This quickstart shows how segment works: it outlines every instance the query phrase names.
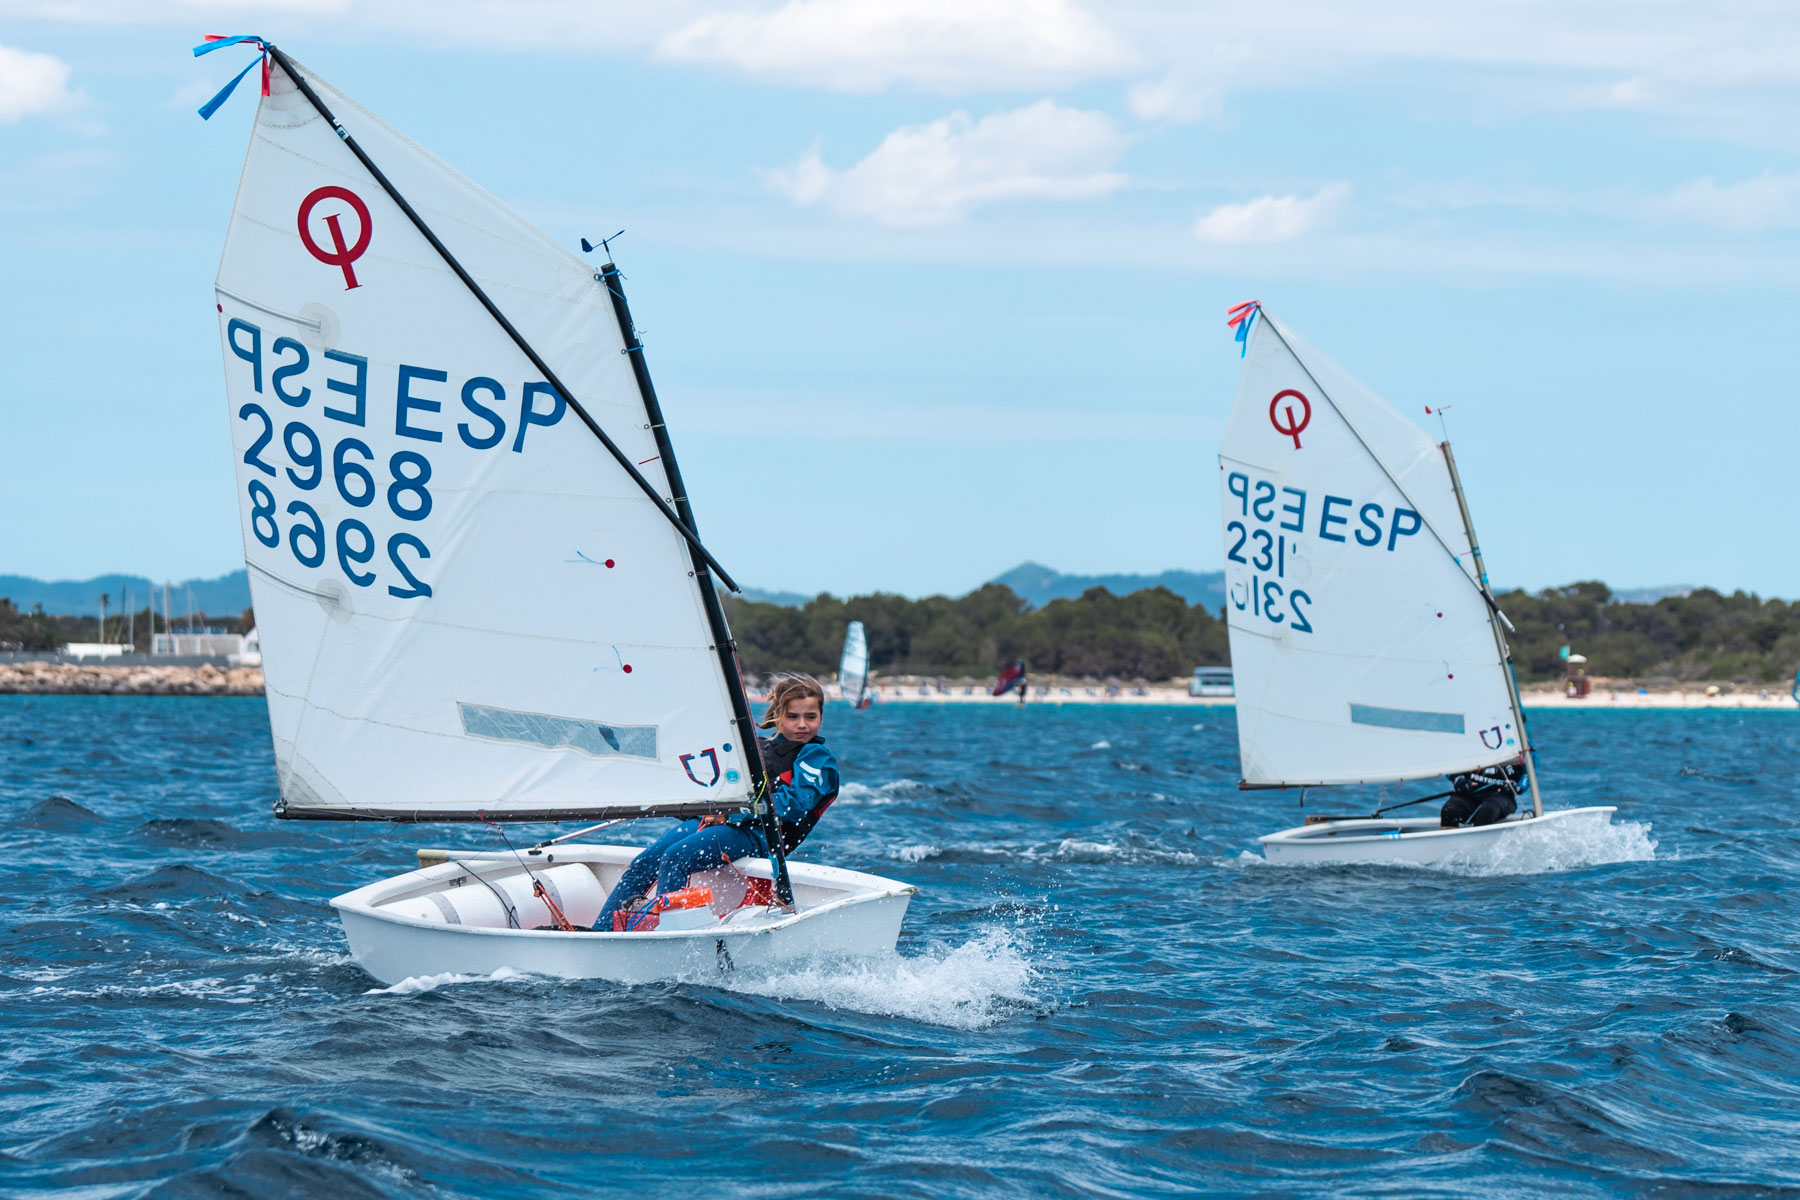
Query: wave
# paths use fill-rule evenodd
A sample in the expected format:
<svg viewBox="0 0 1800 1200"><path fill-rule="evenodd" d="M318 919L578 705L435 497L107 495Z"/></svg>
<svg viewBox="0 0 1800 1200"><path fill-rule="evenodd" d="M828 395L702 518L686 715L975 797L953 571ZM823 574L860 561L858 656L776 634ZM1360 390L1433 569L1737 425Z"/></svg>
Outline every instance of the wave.
<svg viewBox="0 0 1800 1200"><path fill-rule="evenodd" d="M530 980L532 976L508 967L501 967L491 974L471 974L447 972L432 975L408 977L386 987L368 989L364 995L414 995L434 991L441 987L472 983L486 983Z"/></svg>
<svg viewBox="0 0 1800 1200"><path fill-rule="evenodd" d="M989 843L955 843L944 845L929 843L905 844L888 850L889 857L902 863L916 863L928 860L952 862L978 862L1006 858L1091 864L1100 863L1197 865L1201 860L1197 854L1148 842L1122 844L1067 838L1052 846L1011 846Z"/></svg>
<svg viewBox="0 0 1800 1200"><path fill-rule="evenodd" d="M17 820L12 823L15 828L54 831L79 828L105 822L104 818L64 795L57 794L50 796L34 805Z"/></svg>
<svg viewBox="0 0 1800 1200"><path fill-rule="evenodd" d="M183 900L224 896L245 897L251 889L188 864L173 864L159 867L149 875L95 891L93 895L96 899L148 906L161 899Z"/></svg>
<svg viewBox="0 0 1800 1200"><path fill-rule="evenodd" d="M825 961L743 975L732 982L732 990L779 999L811 1001L835 1008L966 1030L986 1029L1015 1014L1045 1007L1051 1002L1035 990L1041 980L1018 931L992 926L957 947L937 942L918 955L895 954L871 959Z"/></svg>
<svg viewBox="0 0 1800 1200"><path fill-rule="evenodd" d="M1526 875L1558 872L1621 862L1653 861L1656 856L1656 841L1650 836L1651 826L1646 822L1571 822L1542 827L1527 825L1483 851L1446 860L1439 869L1472 876Z"/></svg>
<svg viewBox="0 0 1800 1200"><path fill-rule="evenodd" d="M907 778L903 778L873 786L857 782L844 783L838 795L837 803L851 805L883 805L895 803L911 796L927 793L932 790L930 786Z"/></svg>
<svg viewBox="0 0 1800 1200"><path fill-rule="evenodd" d="M137 832L149 841L168 847L186 849L219 849L258 842L267 842L267 838L250 837L224 821L206 818L156 818L139 825Z"/></svg>
<svg viewBox="0 0 1800 1200"><path fill-rule="evenodd" d="M1160 863L1180 865L1194 865L1200 862L1199 856L1191 852L1171 849L1153 844L1124 844L1089 841L1077 839L1065 839L1047 856L1060 861L1084 863Z"/></svg>

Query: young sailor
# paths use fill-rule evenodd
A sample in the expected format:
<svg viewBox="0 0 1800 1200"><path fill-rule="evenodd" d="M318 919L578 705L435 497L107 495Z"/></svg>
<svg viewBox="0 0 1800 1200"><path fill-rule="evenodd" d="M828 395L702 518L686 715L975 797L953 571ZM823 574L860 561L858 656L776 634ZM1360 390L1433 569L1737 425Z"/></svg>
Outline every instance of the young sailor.
<svg viewBox="0 0 1800 1200"><path fill-rule="evenodd" d="M1522 764L1514 763L1448 777L1454 794L1442 805L1440 827L1481 826L1495 823L1513 814L1516 809L1516 798L1522 788L1525 774Z"/></svg>
<svg viewBox="0 0 1800 1200"><path fill-rule="evenodd" d="M824 695L820 682L807 675L781 675L774 682L760 727L776 729L775 737L758 740L771 800L781 833L784 855L799 846L838 794L841 780L834 756L819 735ZM769 856L769 848L760 823L748 811L685 821L634 857L598 915L594 929L612 932L614 914L633 900L684 888L691 874L746 856Z"/></svg>

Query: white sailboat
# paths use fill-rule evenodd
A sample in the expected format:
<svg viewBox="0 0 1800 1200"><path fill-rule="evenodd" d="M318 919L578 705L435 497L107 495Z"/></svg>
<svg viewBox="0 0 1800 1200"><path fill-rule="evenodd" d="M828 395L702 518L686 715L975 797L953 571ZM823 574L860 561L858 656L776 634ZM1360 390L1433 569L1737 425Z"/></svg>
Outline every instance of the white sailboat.
<svg viewBox="0 0 1800 1200"><path fill-rule="evenodd" d="M871 699L869 692L869 657L864 625L859 621L850 621L848 627L840 662L839 681L841 699L858 709L869 707Z"/></svg>
<svg viewBox="0 0 1800 1200"><path fill-rule="evenodd" d="M217 301L246 558L259 627L280 794L276 815L290 819L508 822L683 817L748 809L773 831L755 733L714 580L733 586L701 541L615 266L591 267L282 51L248 38L263 53L264 85L217 276ZM710 904L664 919L654 932L587 932L635 847L571 844L564 838L516 855L420 851L422 868L334 898L353 952L377 979L511 970L634 980L816 955L889 952L914 889L905 883L827 867L748 859L718 872Z"/></svg>
<svg viewBox="0 0 1800 1200"><path fill-rule="evenodd" d="M1254 303L1233 309L1246 349L1244 371L1220 450L1229 635L1244 789L1307 789L1425 779L1522 762L1530 795L1530 809L1488 826L1440 828L1438 816L1319 817L1259 839L1267 859L1276 862L1436 862L1484 853L1530 829L1537 836L1576 836L1610 822L1613 806L1545 811L1505 633L1508 625L1492 595L1448 443L1439 443Z"/></svg>

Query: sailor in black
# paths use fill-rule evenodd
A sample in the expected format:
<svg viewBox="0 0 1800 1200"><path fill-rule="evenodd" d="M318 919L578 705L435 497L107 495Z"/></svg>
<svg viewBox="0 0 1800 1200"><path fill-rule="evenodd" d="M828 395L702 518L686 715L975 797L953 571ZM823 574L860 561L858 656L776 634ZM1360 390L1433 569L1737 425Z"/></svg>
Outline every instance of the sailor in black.
<svg viewBox="0 0 1800 1200"><path fill-rule="evenodd" d="M1516 812L1516 798L1522 789L1525 773L1522 763L1512 763L1448 777L1454 794L1446 801L1441 810L1440 825L1445 828L1489 825L1504 819Z"/></svg>

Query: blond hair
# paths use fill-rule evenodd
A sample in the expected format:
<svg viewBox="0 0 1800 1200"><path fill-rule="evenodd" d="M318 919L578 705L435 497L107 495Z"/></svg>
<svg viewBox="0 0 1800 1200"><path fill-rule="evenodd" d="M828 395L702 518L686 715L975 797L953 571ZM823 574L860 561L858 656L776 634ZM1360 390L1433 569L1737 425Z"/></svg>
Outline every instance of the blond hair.
<svg viewBox="0 0 1800 1200"><path fill-rule="evenodd" d="M824 704L824 690L819 681L810 675L800 674L781 674L774 677L770 687L767 704L762 718L758 723L759 728L769 728L774 726L780 716L784 715L788 704L793 701L810 697L818 699L822 709Z"/></svg>

